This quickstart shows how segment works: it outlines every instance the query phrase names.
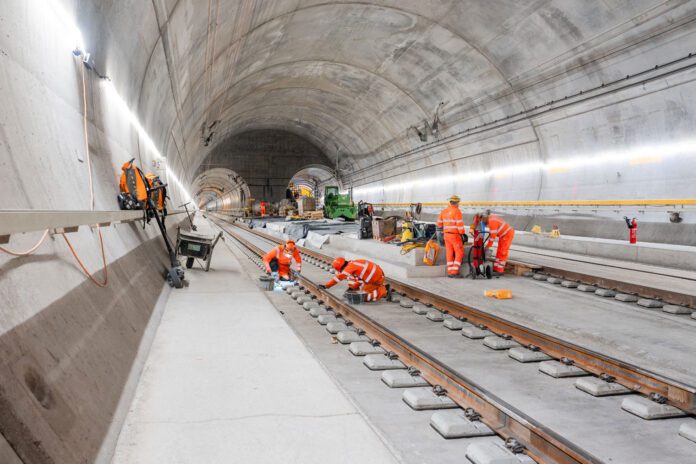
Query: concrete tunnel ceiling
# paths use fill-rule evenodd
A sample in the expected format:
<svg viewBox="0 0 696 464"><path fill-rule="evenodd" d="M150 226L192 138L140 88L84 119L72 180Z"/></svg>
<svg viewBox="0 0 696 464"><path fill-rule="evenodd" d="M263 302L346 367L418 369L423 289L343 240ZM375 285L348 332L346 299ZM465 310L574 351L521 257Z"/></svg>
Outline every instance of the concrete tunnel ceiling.
<svg viewBox="0 0 696 464"><path fill-rule="evenodd" d="M178 0L152 2L112 2L99 7L114 36L124 34L128 26L118 19L137 17L147 26L137 40L123 41L124 53L136 56L132 64L142 77L138 107L145 126L162 147L170 165L188 185L208 168L222 168L240 172L238 155L225 162L220 155L234 138L260 131L293 134L319 150L320 163L333 168L338 161L339 174L345 185L363 185L421 168L423 161L441 165L434 173L453 169L460 155L449 145L433 154L391 165L379 164L423 145L412 128L433 120L441 101L442 136L516 113L629 73L640 72L666 58L659 44L636 60L642 36L649 33L658 38L669 29L665 18L678 22L693 14L694 3L675 2L667 4L651 0L618 0L595 2L493 0L424 2L420 0L359 2L300 0ZM479 161L476 167L544 160L557 137L525 119L514 128L524 141L512 140L525 149L505 152L497 159ZM522 186L518 193L539 199L544 181L536 179L531 187ZM483 143L472 155L492 150ZM245 155L252 164L255 156L252 149ZM309 154L305 164L318 162ZM683 50L674 50L670 58L675 58ZM214 167L205 161L216 157ZM679 133L689 133L690 124Z"/></svg>

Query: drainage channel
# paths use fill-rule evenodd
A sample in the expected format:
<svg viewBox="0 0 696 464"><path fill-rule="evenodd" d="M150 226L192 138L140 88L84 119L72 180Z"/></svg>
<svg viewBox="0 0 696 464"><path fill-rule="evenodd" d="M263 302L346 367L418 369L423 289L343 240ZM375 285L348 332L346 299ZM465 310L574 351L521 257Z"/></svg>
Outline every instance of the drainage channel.
<svg viewBox="0 0 696 464"><path fill-rule="evenodd" d="M415 301L438 309L444 314L454 317L467 327L472 326L484 333L493 334L515 342L528 351L542 353L553 359L551 367L555 372L561 373L578 369L594 374L598 379L597 386L592 389L599 394L613 389L613 384L622 386L633 392L643 395L657 405L670 406L687 414L696 414L696 387L678 381L632 364L551 336L493 315L473 307L410 285L392 278L386 278L387 282L396 291ZM267 241L281 243L280 239L256 230L218 218L242 231L253 234ZM332 261L331 257L309 249L300 247L301 252L307 256L329 265Z"/></svg>
<svg viewBox="0 0 696 464"><path fill-rule="evenodd" d="M306 295L307 305L313 300L341 316L344 320L337 329L353 327L352 331L339 331L339 337L345 333L357 337L356 342L365 341L387 354L376 359L402 366L409 366L410 378L421 379L425 385L433 385L432 389L419 393L424 397L412 398L416 404L420 401L453 402L465 411L467 421L473 423L480 422L505 440L510 453L518 458L519 463L530 462L530 458L539 463L594 463L603 461L546 427L452 368L412 344L383 325L324 289L305 277L301 277L299 281L300 287L295 290L300 298ZM221 226L230 236L249 252L248 256L257 262L264 252L251 242L229 228Z"/></svg>

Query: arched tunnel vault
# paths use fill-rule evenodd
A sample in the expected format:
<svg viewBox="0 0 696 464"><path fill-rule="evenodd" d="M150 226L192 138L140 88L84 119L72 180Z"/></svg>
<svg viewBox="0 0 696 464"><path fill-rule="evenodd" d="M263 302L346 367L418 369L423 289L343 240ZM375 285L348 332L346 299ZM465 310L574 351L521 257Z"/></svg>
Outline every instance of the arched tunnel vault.
<svg viewBox="0 0 696 464"><path fill-rule="evenodd" d="M294 175L308 165L317 165L328 169L331 163L322 150L306 138L289 131L277 129L255 129L230 136L221 142L210 152L199 166L195 176L196 183L200 188L195 194L198 204L204 205L217 199L230 198L229 191L234 192L232 199L227 202L224 209L242 207L242 196L260 201L275 202L285 198L287 186ZM239 188L245 189L245 195L239 196Z"/></svg>

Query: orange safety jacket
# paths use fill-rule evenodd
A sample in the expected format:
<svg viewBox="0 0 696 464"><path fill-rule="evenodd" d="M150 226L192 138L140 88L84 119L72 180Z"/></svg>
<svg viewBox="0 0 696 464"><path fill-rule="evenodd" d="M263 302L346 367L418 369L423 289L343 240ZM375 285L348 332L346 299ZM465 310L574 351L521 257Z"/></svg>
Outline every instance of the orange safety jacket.
<svg viewBox="0 0 696 464"><path fill-rule="evenodd" d="M301 256L298 249L296 248L291 252L285 249L285 245L280 245L270 250L263 258L264 265L267 272L271 272L270 263L273 259L277 259L279 266L290 268L289 267L293 258L297 264L296 269L297 272L301 272Z"/></svg>
<svg viewBox="0 0 696 464"><path fill-rule="evenodd" d="M326 283L326 287L329 288L350 277L352 281L357 281L368 284L382 285L384 282L384 274L381 268L376 264L368 260L362 259L348 261L348 264L344 267L343 271L333 277L330 281Z"/></svg>
<svg viewBox="0 0 696 464"><path fill-rule="evenodd" d="M440 213L437 223L437 228L442 228L445 234L449 234L449 233L461 235L466 233L465 225L464 225L462 213L458 206L450 205Z"/></svg>
<svg viewBox="0 0 696 464"><path fill-rule="evenodd" d="M487 244L487 247L491 247L496 237L499 239L507 235L511 231L515 231L512 227L500 218L496 216L491 215L488 220L488 226L490 237Z"/></svg>

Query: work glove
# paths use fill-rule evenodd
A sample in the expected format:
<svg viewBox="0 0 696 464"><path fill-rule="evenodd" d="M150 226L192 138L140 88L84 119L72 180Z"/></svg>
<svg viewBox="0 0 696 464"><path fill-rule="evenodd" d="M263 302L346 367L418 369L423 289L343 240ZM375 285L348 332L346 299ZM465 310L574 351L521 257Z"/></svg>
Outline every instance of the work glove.
<svg viewBox="0 0 696 464"><path fill-rule="evenodd" d="M266 275L271 276L272 272L271 274L271 271L266 271Z"/></svg>
<svg viewBox="0 0 696 464"><path fill-rule="evenodd" d="M321 290L322 289L326 290L327 288L325 284L321 284L318 286Z"/></svg>
<svg viewBox="0 0 696 464"><path fill-rule="evenodd" d="M465 232L464 234L461 234L461 236L463 243L467 243L468 241L468 236Z"/></svg>

